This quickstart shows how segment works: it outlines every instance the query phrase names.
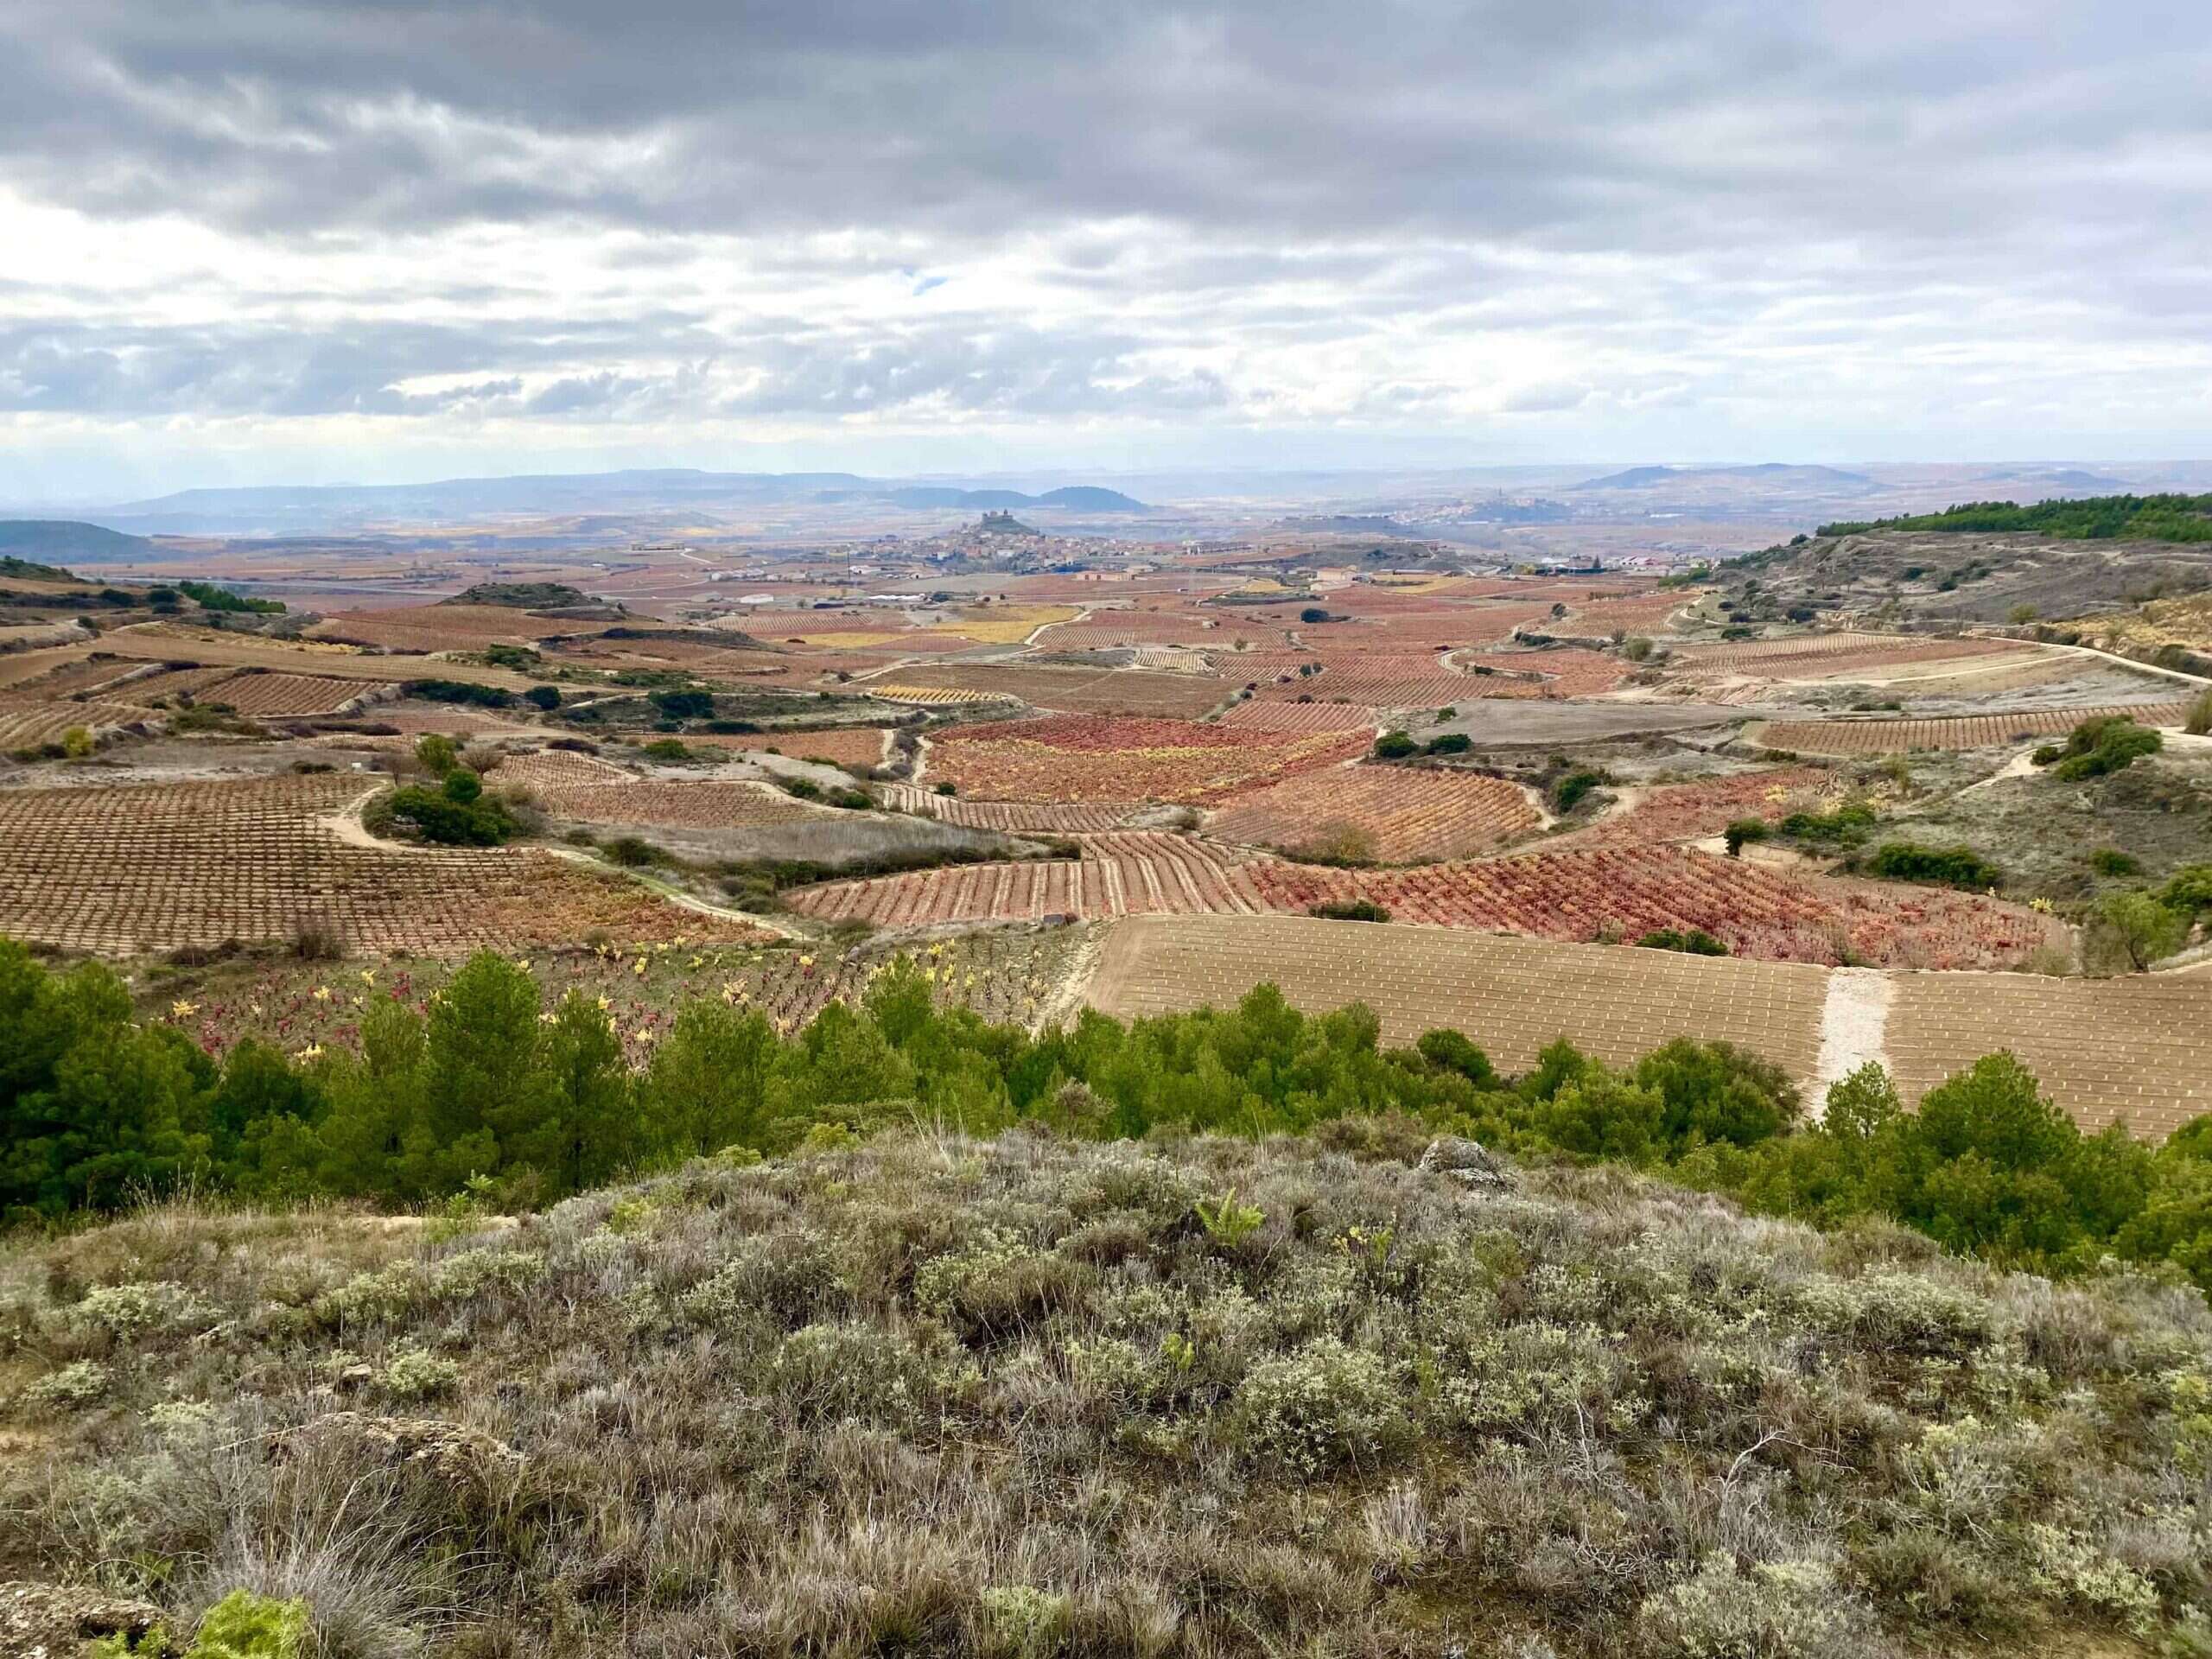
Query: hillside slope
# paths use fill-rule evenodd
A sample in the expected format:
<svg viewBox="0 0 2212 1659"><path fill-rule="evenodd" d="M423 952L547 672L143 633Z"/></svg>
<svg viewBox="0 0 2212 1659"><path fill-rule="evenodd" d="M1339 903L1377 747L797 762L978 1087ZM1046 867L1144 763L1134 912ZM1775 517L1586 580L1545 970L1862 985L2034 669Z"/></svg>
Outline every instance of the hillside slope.
<svg viewBox="0 0 2212 1659"><path fill-rule="evenodd" d="M1076 1144L1020 1132L988 1142L899 1134L762 1165L727 1159L528 1216L413 1223L322 1208L286 1215L172 1208L0 1255L10 1431L0 1441L0 1574L149 1599L179 1631L232 1590L302 1599L326 1654L1423 1654L1878 1656L1899 1652L2127 1651L2202 1621L2212 1547L2197 1518L2212 1432L2212 1325L2201 1297L2116 1274L2063 1288L1941 1257L1924 1240L1881 1228L1825 1236L1613 1171L1524 1170L1505 1185L1414 1168L1424 1137L1370 1119L1335 1126L1338 1151L1308 1141Z"/></svg>

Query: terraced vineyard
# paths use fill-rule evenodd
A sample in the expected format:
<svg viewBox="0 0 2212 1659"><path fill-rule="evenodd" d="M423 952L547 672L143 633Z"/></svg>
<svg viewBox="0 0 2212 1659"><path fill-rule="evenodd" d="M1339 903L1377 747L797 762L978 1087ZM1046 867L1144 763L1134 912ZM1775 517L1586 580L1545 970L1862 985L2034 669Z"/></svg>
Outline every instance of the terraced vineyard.
<svg viewBox="0 0 2212 1659"><path fill-rule="evenodd" d="M874 683L866 688L868 695L883 702L913 706L957 706L1011 700L1008 695L956 686L896 683Z"/></svg>
<svg viewBox="0 0 2212 1659"><path fill-rule="evenodd" d="M1624 659L1582 648L1562 647L1557 649L1456 653L1453 664L1469 673L1476 688L1466 694L1471 696L1563 698L1593 696L1613 689L1626 675L1630 668ZM1541 677L1536 684L1515 677L1527 673ZM1483 668L1493 671L1490 677L1481 674Z"/></svg>
<svg viewBox="0 0 2212 1659"><path fill-rule="evenodd" d="M2033 709L2008 714L1904 720L1848 720L1772 721L1751 728L1746 735L1766 747L1788 752L1842 755L1900 753L1918 749L1961 750L2004 746L2067 733L2085 719L2110 715L2127 715L2145 725L2178 727L2185 715L2186 702L2174 701L2129 705L2111 704L2069 709Z"/></svg>
<svg viewBox="0 0 2212 1659"><path fill-rule="evenodd" d="M1207 834L1226 841L1283 849L1301 847L1350 831L1366 843L1369 856L1392 862L1426 861L1465 857L1494 849L1538 828L1541 820L1520 786L1471 772L1362 766L1306 773L1235 796L1208 817Z"/></svg>
<svg viewBox="0 0 2212 1659"><path fill-rule="evenodd" d="M1366 732L1282 733L1179 721L1064 716L960 728L931 742L928 775L951 780L962 796L988 800L1078 804L1138 800L1202 804L1264 779L1275 779L1350 759L1368 747Z"/></svg>
<svg viewBox="0 0 2212 1659"><path fill-rule="evenodd" d="M307 925L331 929L351 949L447 953L575 939L595 931L625 940L758 937L749 924L687 912L617 878L595 874L549 853L506 849L403 851L353 844L321 821L364 792L358 776L284 774L243 780L0 791L0 933L50 944L121 954L236 940L283 942Z"/></svg>
<svg viewBox="0 0 2212 1659"><path fill-rule="evenodd" d="M1254 696L1268 701L1344 698L1353 703L1376 708L1422 709L1446 706L1480 696L1516 694L1503 689L1510 682L1487 681L1444 670L1433 658L1370 658L1348 652L1325 658L1322 672L1281 681L1262 681ZM1526 695L1539 695L1541 687L1527 686Z"/></svg>

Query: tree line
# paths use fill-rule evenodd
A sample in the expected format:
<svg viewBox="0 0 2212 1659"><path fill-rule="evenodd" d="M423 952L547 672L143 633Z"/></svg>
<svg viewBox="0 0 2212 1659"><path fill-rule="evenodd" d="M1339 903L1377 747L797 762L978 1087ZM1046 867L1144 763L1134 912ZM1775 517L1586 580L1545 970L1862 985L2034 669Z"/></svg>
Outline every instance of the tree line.
<svg viewBox="0 0 2212 1659"><path fill-rule="evenodd" d="M1777 1066L1724 1042L1676 1039L1626 1067L1611 1067L1560 1039L1525 1074L1506 1075L1464 1033L1438 1029L1403 1049L1383 1046L1376 1014L1362 1004L1307 1017L1264 984L1233 1007L1121 1021L1095 1012L1041 1033L936 1004L930 969L903 957L884 964L856 1003L832 1002L801 1030L781 1035L761 1012L703 997L686 1002L643 1068L632 1068L601 1002L575 989L550 1007L529 971L493 952L479 953L419 1008L386 994L369 1004L353 1049L290 1053L249 1039L216 1059L174 1026L138 1020L123 981L99 963L54 972L20 944L0 940L0 1212L15 1224L48 1224L189 1185L278 1204L326 1195L417 1205L486 1185L511 1205L541 1205L632 1173L734 1147L772 1154L912 1121L987 1135L1023 1122L1065 1135L1111 1139L1179 1130L1256 1135L1319 1132L1353 1148L1396 1131L1463 1135L1522 1157L1620 1161L1732 1197L1754 1210L1832 1225L1879 1215L2004 1264L2062 1273L2111 1255L2172 1267L2212 1289L2212 1117L2200 1118L2155 1148L2119 1127L2085 1135L2012 1055L1991 1054L1929 1091L1911 1112L1879 1065L1866 1066L1829 1089L1817 1120Z"/></svg>

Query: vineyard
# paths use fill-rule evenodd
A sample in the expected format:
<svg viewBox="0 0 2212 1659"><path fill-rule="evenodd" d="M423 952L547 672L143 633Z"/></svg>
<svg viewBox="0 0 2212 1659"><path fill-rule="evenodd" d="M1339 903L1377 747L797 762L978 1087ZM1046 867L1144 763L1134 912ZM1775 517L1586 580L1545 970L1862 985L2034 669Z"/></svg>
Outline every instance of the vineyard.
<svg viewBox="0 0 2212 1659"><path fill-rule="evenodd" d="M2145 725L2178 726L2187 706L2182 702L2037 709L2007 714L1903 720L1777 721L1749 728L1747 737L1768 747L1794 753L1844 755L1899 753L1919 749L1961 750L2002 746L2066 734L2085 719L2126 715Z"/></svg>
<svg viewBox="0 0 2212 1659"><path fill-rule="evenodd" d="M1143 670L1099 670L1024 664L948 664L929 670L931 685L949 690L976 694L969 701L1009 700L1071 714L1104 714L1190 719L1205 714L1226 695L1226 686L1202 676Z"/></svg>
<svg viewBox="0 0 2212 1659"><path fill-rule="evenodd" d="M791 894L792 908L827 922L856 918L886 928L1065 915L1101 919L1131 914L1291 912L1363 899L1383 906L1396 921L1497 931L1562 941L1630 941L1656 929L1700 927L1728 943L1737 955L1769 960L1929 968L2001 968L2064 936L2063 926L2030 911L1972 894L1800 875L1674 848L1570 850L1402 870L1348 870L1240 856L1208 842L1167 834L1123 831L1085 841L1081 859L982 865L827 884Z"/></svg>
<svg viewBox="0 0 2212 1659"><path fill-rule="evenodd" d="M1797 674L1821 676L1943 660L2018 652L2024 648L2016 642L1842 633L1793 639L1772 640L1730 645L1681 647L1676 652L1680 664L1692 668L1779 677Z"/></svg>
<svg viewBox="0 0 2212 1659"><path fill-rule="evenodd" d="M1218 717L1218 724L1237 729L1296 733L1353 731L1375 732L1382 726L1377 710L1357 703L1325 702L1277 702L1249 699L1237 702Z"/></svg>
<svg viewBox="0 0 2212 1659"><path fill-rule="evenodd" d="M1201 804L1263 779L1278 778L1350 759L1367 747L1367 732L1281 733L1168 720L1060 715L1044 719L974 726L950 732L932 742L930 774L953 781L961 795L990 800L1081 804L1137 800Z"/></svg>
<svg viewBox="0 0 2212 1659"><path fill-rule="evenodd" d="M742 734L686 734L682 740L688 747L746 752L775 752L787 757L825 760L837 766L863 769L876 767L884 762L888 730L880 727L849 727L807 731L768 731Z"/></svg>
<svg viewBox="0 0 2212 1659"><path fill-rule="evenodd" d="M631 942L688 936L744 939L758 933L747 924L689 912L614 877L595 874L549 853L502 849L398 851L352 843L323 822L363 792L358 776L289 774L241 780L0 791L0 933L54 945L120 954L189 945L287 941L303 926L327 928L353 950L447 952L575 939L594 931Z"/></svg>
<svg viewBox="0 0 2212 1659"><path fill-rule="evenodd" d="M71 728L81 728L97 733L158 721L158 717L137 706L95 701L54 702L13 694L0 694L0 753L60 741Z"/></svg>
<svg viewBox="0 0 2212 1659"><path fill-rule="evenodd" d="M741 781L629 780L556 785L539 790L538 804L555 816L599 824L701 830L759 827L816 820L828 809L811 806L766 785Z"/></svg>
<svg viewBox="0 0 2212 1659"><path fill-rule="evenodd" d="M1311 658L1323 662L1322 672L1284 681L1262 681L1255 695L1264 700L1338 699L1376 708L1422 709L1446 706L1483 696L1512 694L1508 681L1479 679L1445 670L1433 657L1376 657L1345 651L1330 658ZM1521 690L1528 696L1540 695L1541 688L1530 683Z"/></svg>
<svg viewBox="0 0 2212 1659"><path fill-rule="evenodd" d="M1732 1041L1782 1064L1794 1077L1810 1077L1817 1062L1827 973L1802 964L1722 960L1450 931L1336 923L1289 916L1133 918L1113 925L1089 995L1093 1006L1124 1020L1207 1006L1229 1007L1261 982L1276 983L1294 1007L1319 1015L1358 1000L1376 1011L1384 1042L1404 1045L1438 1027L1464 1031L1506 1071L1530 1069L1543 1048L1562 1036L1609 1064L1628 1064L1678 1035Z"/></svg>
<svg viewBox="0 0 2212 1659"><path fill-rule="evenodd" d="M1033 920L1056 917L1096 919L1135 913L1253 912L1265 908L1243 877L1235 855L1204 842L1170 834L1121 831L1084 841L1081 858L976 865L817 886L789 895L791 908L827 922L857 918L887 928L921 927L950 923Z"/></svg>
<svg viewBox="0 0 2212 1659"><path fill-rule="evenodd" d="M1391 862L1432 861L1487 853L1538 828L1541 819L1520 787L1504 780L1466 772L1364 766L1296 776L1235 797L1208 817L1207 834L1230 842L1290 849L1356 835L1369 857Z"/></svg>
<svg viewBox="0 0 2212 1659"><path fill-rule="evenodd" d="M1007 694L958 687L887 682L871 684L867 688L868 695L883 702L913 706L958 706L1011 700Z"/></svg>
<svg viewBox="0 0 2212 1659"><path fill-rule="evenodd" d="M481 649L493 644L531 645L538 639L563 634L597 632L604 625L537 617L522 609L501 606L441 604L343 613L330 614L308 632L314 639L385 647L389 650L417 652Z"/></svg>
<svg viewBox="0 0 2212 1659"><path fill-rule="evenodd" d="M1661 929L1701 928L1726 942L1736 955L1774 960L1948 969L2004 967L2065 936L2061 925L2031 911L1974 894L1793 874L1732 859L1669 847L1567 850L1403 871L1345 871L1269 861L1249 867L1249 876L1267 908L1297 912L1361 899L1382 906L1398 921L1499 930L1561 941L1629 939Z"/></svg>
<svg viewBox="0 0 2212 1659"><path fill-rule="evenodd" d="M251 717L304 717L343 712L372 690L359 681L274 671L246 671L213 683L194 695L198 702L227 705L240 715Z"/></svg>
<svg viewBox="0 0 2212 1659"><path fill-rule="evenodd" d="M1840 782L1831 774L1810 766L1774 769L1643 789L1627 808L1553 844L1580 847L1661 843L1717 836L1732 822L1753 817L1772 823L1796 810L1812 808L1838 790Z"/></svg>
<svg viewBox="0 0 2212 1659"><path fill-rule="evenodd" d="M1102 833L1114 829L1132 814L1143 809L1141 804L1053 804L965 800L938 794L931 789L906 783L880 785L876 791L881 804L889 809L931 817L962 827L1014 835L1073 835Z"/></svg>

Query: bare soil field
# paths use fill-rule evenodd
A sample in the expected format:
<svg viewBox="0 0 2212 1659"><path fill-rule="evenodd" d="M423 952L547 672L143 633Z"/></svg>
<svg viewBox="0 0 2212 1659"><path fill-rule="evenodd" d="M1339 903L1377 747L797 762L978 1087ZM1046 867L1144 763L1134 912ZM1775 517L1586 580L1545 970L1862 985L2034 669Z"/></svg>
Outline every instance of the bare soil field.
<svg viewBox="0 0 2212 1659"><path fill-rule="evenodd" d="M228 705L238 714L250 717L308 717L345 712L359 705L375 690L358 680L273 671L250 671L232 675L194 693L195 701Z"/></svg>

